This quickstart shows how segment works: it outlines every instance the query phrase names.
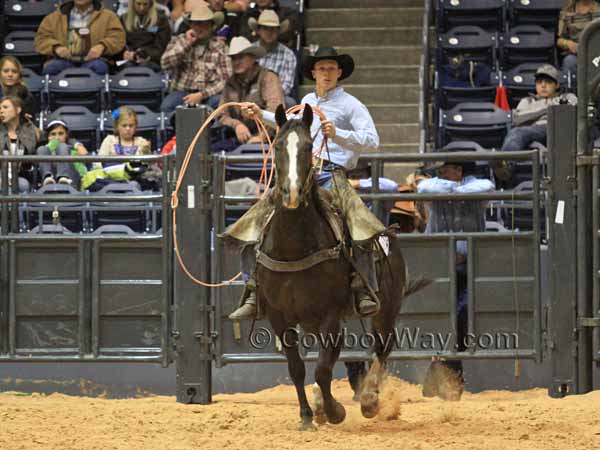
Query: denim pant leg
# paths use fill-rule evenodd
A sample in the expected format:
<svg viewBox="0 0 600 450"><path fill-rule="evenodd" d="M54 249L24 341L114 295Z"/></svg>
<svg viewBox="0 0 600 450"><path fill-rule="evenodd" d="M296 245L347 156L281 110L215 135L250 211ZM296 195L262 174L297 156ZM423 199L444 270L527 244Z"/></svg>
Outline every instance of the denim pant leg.
<svg viewBox="0 0 600 450"><path fill-rule="evenodd" d="M43 71L43 75L49 75L51 76L59 74L62 71L68 68L74 67L74 64L70 61L58 58L52 60L44 66Z"/></svg>
<svg viewBox="0 0 600 450"><path fill-rule="evenodd" d="M504 142L501 151L515 151L526 150L531 143L535 141L538 141L545 145L546 141L546 125L533 125L531 126L525 126L512 128L508 133L504 140Z"/></svg>
<svg viewBox="0 0 600 450"><path fill-rule="evenodd" d="M161 112L170 112L174 111L176 107L183 104L183 98L189 94L184 91L173 91L168 94L163 100L160 108Z"/></svg>
<svg viewBox="0 0 600 450"><path fill-rule="evenodd" d="M217 94L212 96L207 99L206 98L205 104L207 105L214 110L218 108L221 98L221 94Z"/></svg>
<svg viewBox="0 0 600 450"><path fill-rule="evenodd" d="M53 166L51 162L39 162L39 168L41 173L42 179L44 179L49 176L56 176L53 170ZM50 149L46 146L41 146L36 149L36 154L42 156L47 156L52 155Z"/></svg>
<svg viewBox="0 0 600 450"><path fill-rule="evenodd" d="M576 74L577 72L577 55L571 54L569 54L564 57L562 64L562 72L565 73L570 72Z"/></svg>
<svg viewBox="0 0 600 450"><path fill-rule="evenodd" d="M243 246L241 253L241 266L242 278L246 284L250 278L252 278L256 269L256 249L254 244Z"/></svg>
<svg viewBox="0 0 600 450"><path fill-rule="evenodd" d="M108 65L104 59L100 58L94 60L83 63L82 67L90 69L98 75L102 76L108 74Z"/></svg>

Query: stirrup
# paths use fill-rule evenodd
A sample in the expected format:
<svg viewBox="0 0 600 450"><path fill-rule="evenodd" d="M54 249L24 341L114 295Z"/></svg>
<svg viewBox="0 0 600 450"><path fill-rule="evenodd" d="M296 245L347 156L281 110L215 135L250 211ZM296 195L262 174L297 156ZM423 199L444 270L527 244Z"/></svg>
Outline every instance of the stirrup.
<svg viewBox="0 0 600 450"><path fill-rule="evenodd" d="M359 314L364 317L369 317L375 315L379 312L380 308L379 302L373 299L365 293L359 296L358 301L357 309Z"/></svg>
<svg viewBox="0 0 600 450"><path fill-rule="evenodd" d="M246 297L240 306L227 317L231 320L255 319L257 315L257 309L256 302L257 304L256 294L255 290L249 289L247 285L243 294L247 296Z"/></svg>

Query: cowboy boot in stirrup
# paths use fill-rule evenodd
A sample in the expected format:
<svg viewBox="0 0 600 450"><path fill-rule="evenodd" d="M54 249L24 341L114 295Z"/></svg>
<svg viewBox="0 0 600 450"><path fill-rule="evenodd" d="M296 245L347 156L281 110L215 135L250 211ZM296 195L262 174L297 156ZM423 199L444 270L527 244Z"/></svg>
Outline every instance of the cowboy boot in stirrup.
<svg viewBox="0 0 600 450"><path fill-rule="evenodd" d="M373 251L367 248L356 245L353 248L354 259L356 266L356 271L352 275L351 286L354 296L359 314L366 317L374 315L378 313L380 308L380 301L378 297L370 292L378 290ZM370 284L372 289L368 289L363 280L363 276Z"/></svg>
<svg viewBox="0 0 600 450"><path fill-rule="evenodd" d="M237 320L252 319L256 318L257 310L256 285L253 279L250 279L246 284L240 300L240 306L228 316L230 320Z"/></svg>
<svg viewBox="0 0 600 450"><path fill-rule="evenodd" d="M361 278L357 273L353 273L352 276L351 286L357 306L357 310L361 316L368 317L377 314L380 308L379 299L373 299Z"/></svg>

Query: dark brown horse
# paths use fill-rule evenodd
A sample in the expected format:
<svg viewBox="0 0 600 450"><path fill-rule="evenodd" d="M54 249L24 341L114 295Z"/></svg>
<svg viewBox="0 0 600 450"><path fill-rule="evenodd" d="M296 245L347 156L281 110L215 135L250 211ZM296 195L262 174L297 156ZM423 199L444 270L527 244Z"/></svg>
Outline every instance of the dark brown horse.
<svg viewBox="0 0 600 450"><path fill-rule="evenodd" d="M300 405L301 429L313 429L313 411L309 405L305 391L305 367L299 353L295 328L299 323L304 331L321 336L339 336L341 318L346 314L351 303L351 265L342 252L336 252L339 243L329 223L324 217L322 203L317 194L319 188L313 183L311 125L313 118L312 108L306 106L301 120L288 120L281 105L275 114L280 130L275 142L276 184L273 193L275 210L266 230L260 249L257 269L258 299L276 334L283 343L290 375L295 385ZM392 349L393 339L386 340L387 335L391 337L402 298L424 286L424 282L408 284L406 266L397 240L391 238L389 255L381 266L379 277L381 308L372 321L375 335L384 339L375 339L376 358L364 382L360 400L363 415L370 418L375 416L379 410L378 389L388 355ZM345 417L345 408L334 399L330 389L333 368L341 350L341 338L335 346L333 338L327 345L321 345L314 378L320 389L315 413L317 422L328 421L333 424L341 423ZM316 258L326 253L328 257Z"/></svg>

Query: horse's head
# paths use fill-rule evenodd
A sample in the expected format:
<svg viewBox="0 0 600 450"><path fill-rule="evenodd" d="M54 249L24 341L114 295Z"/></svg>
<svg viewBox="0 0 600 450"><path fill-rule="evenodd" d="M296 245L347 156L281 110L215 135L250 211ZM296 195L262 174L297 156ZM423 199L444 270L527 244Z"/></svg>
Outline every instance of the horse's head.
<svg viewBox="0 0 600 450"><path fill-rule="evenodd" d="M313 112L310 106L306 104L301 120L293 119L288 121L284 109L281 104L276 111L276 120L280 130L275 141L276 186L280 193L283 207L290 209L295 209L299 207L303 199L310 191L312 184L311 176L313 139L310 134L310 129L313 119Z"/></svg>

